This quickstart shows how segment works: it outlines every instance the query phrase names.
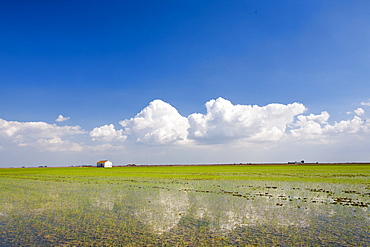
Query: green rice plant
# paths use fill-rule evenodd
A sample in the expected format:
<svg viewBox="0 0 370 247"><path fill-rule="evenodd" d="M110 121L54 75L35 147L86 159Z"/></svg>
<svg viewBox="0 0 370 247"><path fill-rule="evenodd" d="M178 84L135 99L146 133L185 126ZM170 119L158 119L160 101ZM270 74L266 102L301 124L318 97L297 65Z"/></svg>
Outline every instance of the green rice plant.
<svg viewBox="0 0 370 247"><path fill-rule="evenodd" d="M369 165L362 165L292 166L215 166L179 167L124 167L109 169L81 168L0 169L0 245L11 246L162 246L217 246L274 245L297 246L331 245L364 246L369 245L370 206L369 195Z"/></svg>

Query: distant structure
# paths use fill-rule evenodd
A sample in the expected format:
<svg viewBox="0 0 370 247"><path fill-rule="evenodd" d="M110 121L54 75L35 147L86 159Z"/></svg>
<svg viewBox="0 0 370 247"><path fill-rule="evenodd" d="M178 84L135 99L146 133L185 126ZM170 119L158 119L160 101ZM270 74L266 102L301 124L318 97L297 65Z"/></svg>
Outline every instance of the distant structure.
<svg viewBox="0 0 370 247"><path fill-rule="evenodd" d="M97 167L111 168L112 166L112 162L108 160L102 160L97 162Z"/></svg>
<svg viewBox="0 0 370 247"><path fill-rule="evenodd" d="M296 161L292 162L288 162L288 164L299 164L299 163L303 164L306 162L303 160L299 161L301 162Z"/></svg>

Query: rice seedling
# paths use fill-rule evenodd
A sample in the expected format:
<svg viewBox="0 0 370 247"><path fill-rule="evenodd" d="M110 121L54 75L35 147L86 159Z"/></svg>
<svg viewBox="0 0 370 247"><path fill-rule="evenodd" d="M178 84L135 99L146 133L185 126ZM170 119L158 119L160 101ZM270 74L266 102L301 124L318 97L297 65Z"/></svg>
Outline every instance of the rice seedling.
<svg viewBox="0 0 370 247"><path fill-rule="evenodd" d="M214 166L180 167L124 167L108 169L82 168L0 169L0 245L5 246L166 246L234 246L257 245L262 246L279 245L283 246L318 245L370 245L369 231L370 219L369 209L370 201L370 165L351 165L301 166Z"/></svg>

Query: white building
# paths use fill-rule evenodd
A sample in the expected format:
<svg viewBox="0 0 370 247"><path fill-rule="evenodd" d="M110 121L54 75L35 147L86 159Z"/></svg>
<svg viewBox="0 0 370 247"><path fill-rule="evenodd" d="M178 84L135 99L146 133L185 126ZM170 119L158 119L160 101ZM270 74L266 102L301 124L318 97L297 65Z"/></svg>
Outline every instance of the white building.
<svg viewBox="0 0 370 247"><path fill-rule="evenodd" d="M112 162L108 160L102 160L97 162L97 167L111 168L112 166Z"/></svg>

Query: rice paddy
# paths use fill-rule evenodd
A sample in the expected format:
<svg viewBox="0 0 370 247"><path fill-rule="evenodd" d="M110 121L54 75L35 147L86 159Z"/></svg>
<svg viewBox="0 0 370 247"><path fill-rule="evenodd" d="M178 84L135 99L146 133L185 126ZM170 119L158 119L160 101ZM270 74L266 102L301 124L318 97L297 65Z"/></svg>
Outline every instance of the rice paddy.
<svg viewBox="0 0 370 247"><path fill-rule="evenodd" d="M38 168L0 169L0 246L7 246L370 246L370 165L365 164L325 165L257 165L203 166L116 167L109 169L91 167L87 168Z"/></svg>

